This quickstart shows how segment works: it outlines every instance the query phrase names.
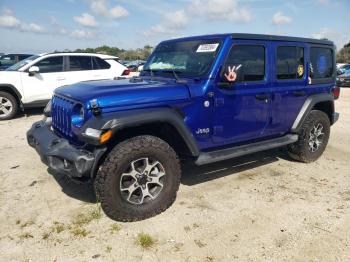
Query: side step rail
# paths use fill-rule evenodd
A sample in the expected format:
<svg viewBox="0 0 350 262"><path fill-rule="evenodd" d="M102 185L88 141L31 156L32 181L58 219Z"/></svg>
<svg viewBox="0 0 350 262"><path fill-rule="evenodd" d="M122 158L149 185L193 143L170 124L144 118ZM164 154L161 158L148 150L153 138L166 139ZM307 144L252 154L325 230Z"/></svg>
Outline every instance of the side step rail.
<svg viewBox="0 0 350 262"><path fill-rule="evenodd" d="M202 165L225 160L238 157L249 154L271 149L276 148L290 144L294 143L294 142L298 141L298 135L290 134L285 136L277 138L259 142L234 147L225 149L208 152L201 152L197 160L195 161L196 165Z"/></svg>

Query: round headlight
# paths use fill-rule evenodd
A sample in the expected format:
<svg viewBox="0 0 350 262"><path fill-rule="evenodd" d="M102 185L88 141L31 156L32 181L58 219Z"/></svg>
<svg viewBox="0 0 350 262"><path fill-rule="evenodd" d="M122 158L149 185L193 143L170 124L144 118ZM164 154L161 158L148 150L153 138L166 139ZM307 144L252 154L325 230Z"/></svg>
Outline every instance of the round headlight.
<svg viewBox="0 0 350 262"><path fill-rule="evenodd" d="M72 124L77 127L81 127L83 125L85 118L85 111L83 106L79 104L73 108L71 117L72 121Z"/></svg>

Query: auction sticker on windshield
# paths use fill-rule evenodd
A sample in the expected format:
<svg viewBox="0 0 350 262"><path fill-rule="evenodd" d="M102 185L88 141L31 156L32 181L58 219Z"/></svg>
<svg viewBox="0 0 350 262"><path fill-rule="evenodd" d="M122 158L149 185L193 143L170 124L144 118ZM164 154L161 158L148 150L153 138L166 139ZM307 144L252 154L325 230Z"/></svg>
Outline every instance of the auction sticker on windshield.
<svg viewBox="0 0 350 262"><path fill-rule="evenodd" d="M198 53L199 52L215 52L219 45L219 43L214 43L212 44L201 44L198 48L196 52Z"/></svg>

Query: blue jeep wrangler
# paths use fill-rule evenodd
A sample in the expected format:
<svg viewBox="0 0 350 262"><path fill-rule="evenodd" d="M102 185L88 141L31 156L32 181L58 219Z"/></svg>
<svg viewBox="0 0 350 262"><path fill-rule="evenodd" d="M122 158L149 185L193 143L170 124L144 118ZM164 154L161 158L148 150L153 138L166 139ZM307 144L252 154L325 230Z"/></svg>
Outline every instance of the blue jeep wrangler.
<svg viewBox="0 0 350 262"><path fill-rule="evenodd" d="M124 80L83 82L57 89L44 113L46 117L41 121L34 124L27 134L28 143L36 149L42 160L50 169L76 179L94 181L96 193L104 211L110 218L120 221L134 221L147 218L166 210L173 202L180 184L181 168L179 159L190 159L199 166L277 147L287 146L291 158L304 162L312 162L319 158L326 148L330 133L330 126L336 122L339 116L334 109L334 101L339 95L339 90L336 86L335 47L331 41L289 37L243 34L223 34L178 39L161 42L153 52L139 77Z"/></svg>

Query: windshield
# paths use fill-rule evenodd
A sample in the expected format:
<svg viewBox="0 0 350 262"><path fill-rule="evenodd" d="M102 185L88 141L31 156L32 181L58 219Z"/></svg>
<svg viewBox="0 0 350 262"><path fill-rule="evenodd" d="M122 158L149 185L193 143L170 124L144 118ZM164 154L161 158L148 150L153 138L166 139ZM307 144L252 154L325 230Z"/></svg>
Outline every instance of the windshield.
<svg viewBox="0 0 350 262"><path fill-rule="evenodd" d="M221 39L213 39L209 40L197 40L193 41L171 42L162 43L158 45L143 68L143 71L149 71L151 74L156 73L175 73L181 76L189 76L196 77L204 75L209 71L220 48L221 43Z"/></svg>
<svg viewBox="0 0 350 262"><path fill-rule="evenodd" d="M33 55L35 56L31 56L21 61L20 61L17 63L6 69L5 71L16 71L18 70L29 63L36 59L40 57L41 56Z"/></svg>

